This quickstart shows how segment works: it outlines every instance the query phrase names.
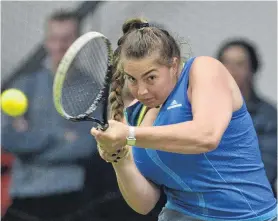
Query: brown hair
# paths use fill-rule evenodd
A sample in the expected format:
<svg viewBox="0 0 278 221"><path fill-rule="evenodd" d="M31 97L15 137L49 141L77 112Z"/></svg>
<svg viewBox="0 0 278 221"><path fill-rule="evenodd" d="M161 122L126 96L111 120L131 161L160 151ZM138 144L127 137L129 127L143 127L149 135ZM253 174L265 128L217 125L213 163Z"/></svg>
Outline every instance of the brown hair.
<svg viewBox="0 0 278 221"><path fill-rule="evenodd" d="M111 118L116 120L121 121L123 117L123 113L124 105L122 95L122 90L124 86L125 82L122 65L121 66L120 62L123 58L128 59L141 59L151 55L156 52L159 55L157 60L158 64L165 65L169 67L173 64L172 63L173 57L177 57L180 61L181 56L180 53L180 49L177 43L171 35L165 30L155 27L148 27L145 20L139 18L127 20L122 27L122 31L124 35L118 40L118 48L115 50L114 55L113 74L111 88L110 98L109 98L111 106Z"/></svg>

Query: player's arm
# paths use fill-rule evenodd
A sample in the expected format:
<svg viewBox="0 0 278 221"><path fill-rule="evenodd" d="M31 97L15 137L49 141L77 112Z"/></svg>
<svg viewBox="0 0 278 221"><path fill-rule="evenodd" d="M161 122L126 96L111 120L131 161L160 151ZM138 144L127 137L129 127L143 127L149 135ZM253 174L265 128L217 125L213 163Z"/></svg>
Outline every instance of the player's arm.
<svg viewBox="0 0 278 221"><path fill-rule="evenodd" d="M152 148L165 151L188 154L193 154L204 153L215 149L218 145L231 119L233 109L232 98L232 91L229 82L229 74L225 67L218 61L209 57L200 57L195 59L190 72L189 91L189 98L192 106L193 120L177 124L165 126L147 127L142 128L136 127L135 132L137 141L136 142L136 146L147 148Z"/></svg>
<svg viewBox="0 0 278 221"><path fill-rule="evenodd" d="M117 177L119 188L125 200L132 209L138 213L145 215L147 214L154 208L160 197L160 189L152 183L145 178L139 171L136 166L133 160L132 153L127 158L123 160L118 163L112 163Z"/></svg>
<svg viewBox="0 0 278 221"><path fill-rule="evenodd" d="M154 208L160 197L160 191L154 184L149 181L140 173L135 164L133 158L132 153L130 153L126 159L124 159L118 163L113 163L113 167L115 171L119 188L123 197L129 206L135 211L141 214L146 214L150 212ZM130 106L137 102L137 100L128 100L125 106ZM123 118L123 123L127 124L126 120L127 119Z"/></svg>

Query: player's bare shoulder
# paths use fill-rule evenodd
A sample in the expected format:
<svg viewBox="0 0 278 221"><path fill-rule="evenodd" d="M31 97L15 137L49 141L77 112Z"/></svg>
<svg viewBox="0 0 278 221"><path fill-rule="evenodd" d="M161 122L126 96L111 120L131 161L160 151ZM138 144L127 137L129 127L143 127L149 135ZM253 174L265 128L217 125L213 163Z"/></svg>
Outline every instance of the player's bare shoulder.
<svg viewBox="0 0 278 221"><path fill-rule="evenodd" d="M208 56L198 56L200 57L196 57L191 67L190 71L189 82L189 91L188 89L189 95L192 88L192 85L198 81L200 81L198 79L202 78L207 80L211 82L211 86L216 81L220 81L224 84L230 89L232 97L233 103L233 111L237 110L241 107L243 103L243 99L239 88L236 82L226 67L218 60L212 57Z"/></svg>

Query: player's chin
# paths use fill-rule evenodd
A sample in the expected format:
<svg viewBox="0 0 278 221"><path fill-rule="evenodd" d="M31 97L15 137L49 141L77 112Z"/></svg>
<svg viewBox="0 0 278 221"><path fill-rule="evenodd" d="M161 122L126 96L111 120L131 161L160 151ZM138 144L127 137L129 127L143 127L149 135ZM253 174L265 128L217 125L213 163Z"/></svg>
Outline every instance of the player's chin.
<svg viewBox="0 0 278 221"><path fill-rule="evenodd" d="M147 101L145 100L140 102L142 103L149 108L155 108L161 105L161 102L155 101L157 100L153 100Z"/></svg>

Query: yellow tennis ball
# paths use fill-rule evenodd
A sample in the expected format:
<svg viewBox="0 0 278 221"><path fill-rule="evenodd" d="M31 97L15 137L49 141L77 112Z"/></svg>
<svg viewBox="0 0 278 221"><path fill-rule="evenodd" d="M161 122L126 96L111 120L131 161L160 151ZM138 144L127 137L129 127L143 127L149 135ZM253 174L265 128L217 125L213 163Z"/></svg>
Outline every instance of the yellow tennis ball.
<svg viewBox="0 0 278 221"><path fill-rule="evenodd" d="M27 111L28 105L28 100L25 94L21 91L17 89L13 88L12 88L4 91L1 95L1 107L4 113L5 113L10 116L15 117L21 116L22 115Z"/></svg>

